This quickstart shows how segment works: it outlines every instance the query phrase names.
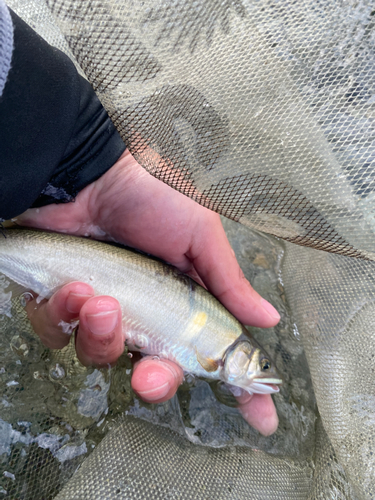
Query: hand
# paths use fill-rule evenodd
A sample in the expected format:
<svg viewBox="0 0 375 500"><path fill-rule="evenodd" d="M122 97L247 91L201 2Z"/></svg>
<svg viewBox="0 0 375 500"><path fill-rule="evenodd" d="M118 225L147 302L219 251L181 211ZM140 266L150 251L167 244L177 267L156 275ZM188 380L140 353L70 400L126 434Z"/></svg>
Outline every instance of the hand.
<svg viewBox="0 0 375 500"><path fill-rule="evenodd" d="M40 209L31 209L15 220L19 224L84 236L90 235L96 239L113 240L132 246L164 259L206 286L242 323L266 328L276 325L280 317L273 307L253 290L240 269L217 214L199 205L148 174L126 150L117 163L104 175L79 193L74 203L47 206ZM82 283L71 283L35 309L34 300L27 306L34 329L49 347L61 347L69 341L59 322L79 317L80 325L77 340L77 353L83 363L101 365L114 362L121 354L123 349L123 338L119 320L115 324L116 314L120 312L118 303L112 297L94 297L90 286ZM133 389L147 402L160 402L169 399L175 392L183 377L181 369L170 361L145 358L135 366L132 381ZM265 435L274 433L279 421L270 395L255 395L251 397L247 394L239 399L239 408L247 422ZM68 303L70 299L77 302L73 312L69 311Z"/></svg>

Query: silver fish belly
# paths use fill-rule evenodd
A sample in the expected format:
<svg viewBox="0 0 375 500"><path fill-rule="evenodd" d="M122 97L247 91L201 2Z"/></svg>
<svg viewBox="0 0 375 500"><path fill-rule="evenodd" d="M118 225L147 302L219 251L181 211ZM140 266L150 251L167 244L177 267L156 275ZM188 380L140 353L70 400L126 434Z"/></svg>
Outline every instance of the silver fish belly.
<svg viewBox="0 0 375 500"><path fill-rule="evenodd" d="M185 370L199 376L229 381L223 368L226 354L244 335L248 343L253 342L242 325L206 290L191 279L174 268L135 252L97 241L60 234L26 230L10 229L0 243L0 272L18 284L37 293L43 297L48 298L63 285L73 281L83 281L91 284L98 295L109 295L117 299L121 305L123 317L123 328L129 348L170 359L178 364ZM269 383L279 383L274 376Z"/></svg>

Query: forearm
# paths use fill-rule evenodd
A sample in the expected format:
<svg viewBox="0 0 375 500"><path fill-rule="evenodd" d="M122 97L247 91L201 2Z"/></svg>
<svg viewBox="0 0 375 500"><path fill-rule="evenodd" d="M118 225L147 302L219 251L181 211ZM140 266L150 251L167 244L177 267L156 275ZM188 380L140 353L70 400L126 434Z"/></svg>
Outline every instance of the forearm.
<svg viewBox="0 0 375 500"><path fill-rule="evenodd" d="M0 51L0 191L0 218L7 219L16 216L28 208L73 200L79 191L98 178L113 165L125 149L124 144L88 82L78 74L73 63L65 54L49 45L13 12L8 13L5 4L0 0L0 9L3 44L6 50Z"/></svg>

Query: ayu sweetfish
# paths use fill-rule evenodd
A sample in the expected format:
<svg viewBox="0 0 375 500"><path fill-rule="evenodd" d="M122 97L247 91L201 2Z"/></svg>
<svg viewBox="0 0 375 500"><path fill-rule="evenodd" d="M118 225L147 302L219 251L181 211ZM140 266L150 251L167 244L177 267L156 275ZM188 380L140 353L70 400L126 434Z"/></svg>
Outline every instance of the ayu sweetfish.
<svg viewBox="0 0 375 500"><path fill-rule="evenodd" d="M48 298L63 285L73 281L83 281L91 284L98 295L109 295L117 299L121 305L123 318L123 329L129 349L169 359L180 365L182 369L197 376L219 380L252 393L276 393L281 380L270 358L249 334L242 324L234 318L217 299L192 279L170 266L135 252L97 241L66 235L27 230L11 229L6 231L6 237L0 239L0 272L19 286L34 292L44 298ZM0 311L7 313L6 302L10 302L10 293L1 292Z"/></svg>

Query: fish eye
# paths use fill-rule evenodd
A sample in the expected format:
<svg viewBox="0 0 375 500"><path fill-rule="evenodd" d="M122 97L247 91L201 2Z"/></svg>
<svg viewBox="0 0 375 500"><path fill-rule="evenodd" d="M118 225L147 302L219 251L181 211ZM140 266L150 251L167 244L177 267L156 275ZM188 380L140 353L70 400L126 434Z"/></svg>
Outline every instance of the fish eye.
<svg viewBox="0 0 375 500"><path fill-rule="evenodd" d="M260 364L263 371L269 370L271 368L271 364L269 360L267 358L263 358L265 359L262 359Z"/></svg>

